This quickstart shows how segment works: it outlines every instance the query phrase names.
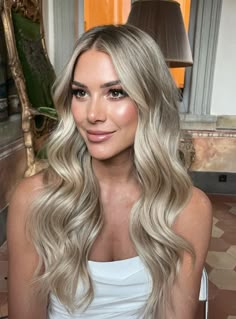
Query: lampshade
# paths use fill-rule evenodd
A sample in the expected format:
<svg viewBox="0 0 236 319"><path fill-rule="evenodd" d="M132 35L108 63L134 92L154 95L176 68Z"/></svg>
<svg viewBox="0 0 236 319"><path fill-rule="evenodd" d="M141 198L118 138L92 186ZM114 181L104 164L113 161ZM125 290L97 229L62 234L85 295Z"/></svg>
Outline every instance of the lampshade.
<svg viewBox="0 0 236 319"><path fill-rule="evenodd" d="M143 30L153 37L160 47L165 58L166 62L169 67L184 67L191 66L193 63L191 51L179 3L172 0L156 0L151 1L146 0L142 1L137 1L133 3L127 22Z"/></svg>

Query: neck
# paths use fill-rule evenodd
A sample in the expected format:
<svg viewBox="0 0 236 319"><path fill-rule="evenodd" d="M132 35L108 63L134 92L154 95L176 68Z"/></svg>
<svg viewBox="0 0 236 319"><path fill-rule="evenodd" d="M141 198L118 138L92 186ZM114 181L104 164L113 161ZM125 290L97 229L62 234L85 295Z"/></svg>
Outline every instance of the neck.
<svg viewBox="0 0 236 319"><path fill-rule="evenodd" d="M100 184L115 184L126 183L135 179L136 179L134 172L133 157L130 153L130 156L126 157L119 157L119 159L112 159L100 161L101 160L92 159L92 164L94 172Z"/></svg>
<svg viewBox="0 0 236 319"><path fill-rule="evenodd" d="M111 205L111 198L113 198L116 203L120 202L122 203L126 201L134 203L140 197L141 191L140 187L134 168L133 156L121 156L108 160L103 161L92 159L92 163L93 169L98 181L100 187L100 191L101 201L104 207Z"/></svg>

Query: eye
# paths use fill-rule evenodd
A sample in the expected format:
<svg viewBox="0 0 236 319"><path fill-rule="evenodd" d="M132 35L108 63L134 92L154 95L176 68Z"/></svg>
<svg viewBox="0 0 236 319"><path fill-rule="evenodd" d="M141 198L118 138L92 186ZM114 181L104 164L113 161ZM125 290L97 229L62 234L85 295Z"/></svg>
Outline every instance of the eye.
<svg viewBox="0 0 236 319"><path fill-rule="evenodd" d="M108 93L109 97L113 99L120 99L128 96L128 94L122 89L110 89Z"/></svg>
<svg viewBox="0 0 236 319"><path fill-rule="evenodd" d="M72 95L76 97L77 98L82 98L86 97L87 93L84 89L78 89L80 88L73 89L72 87Z"/></svg>

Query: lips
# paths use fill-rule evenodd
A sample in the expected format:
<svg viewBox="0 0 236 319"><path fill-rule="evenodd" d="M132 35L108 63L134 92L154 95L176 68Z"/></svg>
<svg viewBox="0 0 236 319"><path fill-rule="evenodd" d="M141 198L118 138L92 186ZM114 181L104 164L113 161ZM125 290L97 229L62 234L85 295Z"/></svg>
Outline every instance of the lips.
<svg viewBox="0 0 236 319"><path fill-rule="evenodd" d="M103 142L111 138L114 132L115 131L97 131L87 130L86 133L87 133L87 137L90 142L99 143L99 142Z"/></svg>

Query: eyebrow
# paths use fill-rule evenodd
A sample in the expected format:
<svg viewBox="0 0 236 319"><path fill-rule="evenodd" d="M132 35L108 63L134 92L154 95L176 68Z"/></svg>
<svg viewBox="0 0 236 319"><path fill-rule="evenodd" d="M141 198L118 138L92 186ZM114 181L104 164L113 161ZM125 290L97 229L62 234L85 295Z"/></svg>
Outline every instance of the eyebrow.
<svg viewBox="0 0 236 319"><path fill-rule="evenodd" d="M116 81L111 81L103 84L99 87L101 88L105 88L113 86L121 83L120 80L114 80ZM72 85L75 85L82 88L87 88L85 89L89 88L85 85L77 81L73 80L72 83Z"/></svg>

